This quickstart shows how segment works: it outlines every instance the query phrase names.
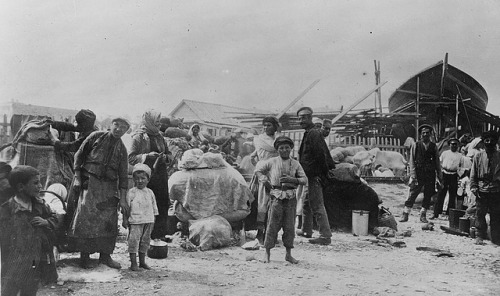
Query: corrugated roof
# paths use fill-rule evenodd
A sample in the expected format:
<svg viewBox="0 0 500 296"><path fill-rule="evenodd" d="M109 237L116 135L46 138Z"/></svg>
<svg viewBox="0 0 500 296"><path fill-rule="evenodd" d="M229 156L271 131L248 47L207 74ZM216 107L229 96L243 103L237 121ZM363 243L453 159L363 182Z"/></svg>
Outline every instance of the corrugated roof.
<svg viewBox="0 0 500 296"><path fill-rule="evenodd" d="M240 125L240 122L233 118L240 116L243 114L251 115L249 114L257 114L268 113L268 111L259 110L254 108L250 109L230 106L218 104L209 103L184 99L177 106L174 110L170 112L169 116L174 115L177 110L184 104L190 108L199 118L201 120L207 122L231 125Z"/></svg>

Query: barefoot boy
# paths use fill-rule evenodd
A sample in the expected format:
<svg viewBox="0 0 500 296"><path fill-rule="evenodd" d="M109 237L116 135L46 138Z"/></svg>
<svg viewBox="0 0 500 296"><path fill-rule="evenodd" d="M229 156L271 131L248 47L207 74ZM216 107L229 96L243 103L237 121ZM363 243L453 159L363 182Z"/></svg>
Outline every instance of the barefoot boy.
<svg viewBox="0 0 500 296"><path fill-rule="evenodd" d="M126 200L129 207L129 216L123 217L123 227L129 227L128 248L131 264L130 269L133 271L138 271L140 267L146 269L151 269L145 262L146 253L150 245L151 233L154 225L155 217L159 213L156 202L155 196L151 189L146 187L149 181L151 174L150 168L144 164L136 164L133 169L133 175L134 187L129 190L127 194ZM139 254L139 267L137 264L137 251Z"/></svg>
<svg viewBox="0 0 500 296"><path fill-rule="evenodd" d="M307 178L299 162L289 157L294 144L290 137L282 136L275 139L274 146L280 156L271 158L266 161L258 163L255 171L258 178L270 192L271 198L268 217L268 221L264 244L266 251L264 262L266 263L270 262L270 251L275 245L278 233L281 228L283 229L282 241L286 249L285 260L293 264L299 263L296 259L291 256L291 249L293 248L296 208L296 189L298 185L305 185L307 182Z"/></svg>

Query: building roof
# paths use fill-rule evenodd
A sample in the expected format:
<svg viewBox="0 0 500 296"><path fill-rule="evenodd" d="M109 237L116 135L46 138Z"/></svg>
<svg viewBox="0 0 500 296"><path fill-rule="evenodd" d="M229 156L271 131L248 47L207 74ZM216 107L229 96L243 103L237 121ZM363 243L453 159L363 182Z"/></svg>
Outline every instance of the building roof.
<svg viewBox="0 0 500 296"><path fill-rule="evenodd" d="M57 120L61 120L65 118L71 118L75 116L78 110L67 109L50 107L26 104L15 102L11 102L11 115L21 115L44 116L49 116Z"/></svg>
<svg viewBox="0 0 500 296"><path fill-rule="evenodd" d="M238 126L242 125L242 123L234 118L242 115L246 115L268 113L268 111L259 110L254 108L250 109L230 106L183 99L170 113L169 116L175 116L175 113L184 105L188 107L198 118L184 118L185 121L200 120L209 123L213 123Z"/></svg>

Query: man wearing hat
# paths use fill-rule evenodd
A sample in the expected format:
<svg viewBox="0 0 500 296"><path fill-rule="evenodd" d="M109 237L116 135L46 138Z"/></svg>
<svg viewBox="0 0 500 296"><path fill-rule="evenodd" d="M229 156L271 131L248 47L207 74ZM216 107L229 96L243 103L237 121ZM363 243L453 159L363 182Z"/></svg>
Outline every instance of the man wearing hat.
<svg viewBox="0 0 500 296"><path fill-rule="evenodd" d="M113 268L120 269L121 265L112 259L110 255L113 253L118 233L118 207L120 206L124 215L128 217L128 206L126 200L126 194L128 186L128 166L127 151L121 139L131 126L126 119L119 117L112 120L112 125L110 131L98 131L89 135L82 144L76 153L74 166L75 174L71 190L76 196L70 197L76 204L75 209L68 232L68 237L73 240L76 250L81 252L81 266L86 269L91 267L89 256L91 253L100 252L99 262Z"/></svg>
<svg viewBox="0 0 500 296"><path fill-rule="evenodd" d="M297 112L300 125L305 131L299 150L299 159L300 163L303 168L308 179L308 193L305 197L303 211L303 224L299 234L308 237L312 236L313 217L316 217L319 228L320 237L309 240L309 243L326 245L330 244L332 234L330 228L327 214L325 209L323 197L323 184L327 177L329 170L335 167L334 163L323 137L321 130L316 128L312 120L313 110L309 107L302 107Z"/></svg>
<svg viewBox="0 0 500 296"><path fill-rule="evenodd" d="M278 233L283 228L282 242L286 249L286 253L285 260L293 264L299 263L292 257L291 252L295 235L294 231L296 210L297 201L296 196L296 189L298 185L305 185L307 182L307 178L299 162L291 158L290 154L294 146L293 142L289 137L281 136L275 139L274 146L280 156L273 157L266 161L262 161L257 164L256 171L256 175L261 183L269 190L271 198L269 204L269 214L264 244L266 250L265 263L270 262L270 250L276 245Z"/></svg>
<svg viewBox="0 0 500 296"><path fill-rule="evenodd" d="M51 121L51 127L61 132L79 132L78 138L74 141L66 142L62 142L58 139L54 137L51 140L52 144L56 150L61 151L72 152L76 152L85 139L93 132L97 130L95 126L96 115L90 110L86 109L82 109L77 113L75 117L76 125L71 124L67 122L57 121Z"/></svg>
<svg viewBox="0 0 500 296"><path fill-rule="evenodd" d="M323 124L323 120L317 117L313 117L312 120L313 123L315 128L322 129Z"/></svg>
<svg viewBox="0 0 500 296"><path fill-rule="evenodd" d="M459 151L459 140L456 138L452 138L447 141L451 149L445 151L441 154L440 159L443 176L443 187L438 196L437 202L434 207L434 214L433 219L438 218L439 214L442 212L444 200L447 193L449 192L449 199L447 209L445 214L448 215L451 208L455 208L458 185L458 172L464 165L464 157Z"/></svg>
<svg viewBox="0 0 500 296"><path fill-rule="evenodd" d="M471 170L471 191L476 197L477 214L476 225L477 231L476 244L483 244L483 239L486 239L487 226L485 216L489 212L490 216L491 242L500 246L500 153L497 148L499 136L498 132L493 129L482 134L481 138L485 146L485 150L481 151L474 155L473 160L473 164Z"/></svg>
<svg viewBox="0 0 500 296"><path fill-rule="evenodd" d="M435 193L435 187L436 175L440 181L441 179L441 169L438 152L436 144L430 141L430 137L433 130L430 125L424 124L419 127L419 131L421 139L413 144L410 149L410 157L409 161L410 171L410 179L409 183L410 189L410 193L408 198L405 202L405 207L403 212L403 216L400 222L407 222L408 220L411 209L423 186L424 190L424 197L420 214L420 221L423 223L428 223L426 216L427 211L430 205L432 195Z"/></svg>

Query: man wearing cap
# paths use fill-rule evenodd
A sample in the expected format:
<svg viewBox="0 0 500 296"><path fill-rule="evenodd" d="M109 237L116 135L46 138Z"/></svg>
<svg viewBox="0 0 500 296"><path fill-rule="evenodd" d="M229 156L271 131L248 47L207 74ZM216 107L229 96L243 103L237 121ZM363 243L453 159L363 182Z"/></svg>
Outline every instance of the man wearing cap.
<svg viewBox="0 0 500 296"><path fill-rule="evenodd" d="M278 153L275 146L276 133L279 127L279 122L277 118L272 116L269 116L262 119L263 133L253 138L253 141L255 149L250 157L253 164L256 165L260 162L267 160L273 157L277 157ZM257 238L262 245L264 242L265 224L268 211L268 206L270 197L262 182L259 182L257 177L253 176L252 183L258 182L257 201L257 216L256 220L257 228Z"/></svg>
<svg viewBox="0 0 500 296"><path fill-rule="evenodd" d="M483 239L486 239L487 226L485 216L489 212L490 216L491 242L500 246L500 153L497 148L499 136L498 132L493 129L482 134L481 138L485 146L485 150L475 154L473 158L473 164L471 170L471 191L476 197L477 214L476 225L477 230L476 237L476 244L483 244Z"/></svg>
<svg viewBox="0 0 500 296"><path fill-rule="evenodd" d="M427 211L430 205L432 195L435 193L435 188L436 174L439 180L441 180L441 170L438 152L437 145L429 140L433 129L430 125L424 124L419 127L419 131L421 140L412 144L410 150L410 157L409 161L410 171L410 181L409 179L410 193L408 198L405 202L405 207L403 211L403 216L400 222L407 222L408 220L411 209L418 195L424 186L424 197L420 214L420 221L424 223L428 223L426 216Z"/></svg>
<svg viewBox="0 0 500 296"><path fill-rule="evenodd" d="M258 163L255 172L260 181L270 192L270 196L269 214L264 244L267 252L263 262L270 263L270 251L275 245L277 240L278 232L283 229L282 241L286 249L286 253L285 260L293 264L299 263L292 257L291 252L295 235L294 231L296 208L297 203L296 196L296 189L298 185L305 185L307 182L307 178L299 162L289 157L295 143L287 136L280 136L274 141L274 146L280 155Z"/></svg>
<svg viewBox="0 0 500 296"><path fill-rule="evenodd" d="M443 152L440 157L441 165L443 176L443 187L440 192L436 203L434 207L434 212L433 219L436 219L442 211L443 207L444 200L447 193L449 193L449 199L446 213L444 214L449 215L449 208L455 208L457 192L458 188L458 172L463 166L464 161L463 156L459 151L458 153L459 145L459 140L456 138L452 138L447 141L450 149Z"/></svg>
<svg viewBox="0 0 500 296"><path fill-rule="evenodd" d="M68 132L79 132L78 138L74 141L66 142L62 142L58 139L52 136L51 142L54 147L57 151L76 152L85 139L93 132L97 130L95 126L96 115L90 110L86 109L82 109L77 113L75 117L76 125L71 124L67 122L57 121L51 121L51 127L59 131Z"/></svg>
<svg viewBox="0 0 500 296"><path fill-rule="evenodd" d="M303 225L300 234L307 237L312 235L313 217L316 217L319 228L320 237L309 240L309 243L326 245L330 244L332 234L330 228L327 214L325 209L323 197L323 184L327 177L329 170L335 167L333 160L329 152L323 136L321 130L316 128L312 120L313 110L309 107L302 107L297 112L300 125L305 131L299 150L299 159L300 163L303 168L308 179L308 193L305 197L303 211Z"/></svg>
<svg viewBox="0 0 500 296"><path fill-rule="evenodd" d="M127 120L119 117L112 120L112 125L110 131L97 131L88 136L75 154L75 174L72 191L77 192L76 206L68 232L69 238L73 240L76 250L81 252L81 267L86 268L91 268L89 255L96 252L100 253L100 262L112 268L120 269L122 265L111 259L118 233L118 207L121 206L125 216L128 216L128 206L126 200L126 194L128 186L128 170L127 151L121 139L130 127Z"/></svg>
<svg viewBox="0 0 500 296"><path fill-rule="evenodd" d="M315 128L317 128L321 130L323 125L323 120L317 117L313 117L312 120L313 123Z"/></svg>

